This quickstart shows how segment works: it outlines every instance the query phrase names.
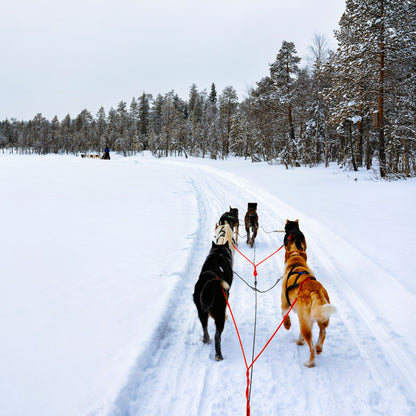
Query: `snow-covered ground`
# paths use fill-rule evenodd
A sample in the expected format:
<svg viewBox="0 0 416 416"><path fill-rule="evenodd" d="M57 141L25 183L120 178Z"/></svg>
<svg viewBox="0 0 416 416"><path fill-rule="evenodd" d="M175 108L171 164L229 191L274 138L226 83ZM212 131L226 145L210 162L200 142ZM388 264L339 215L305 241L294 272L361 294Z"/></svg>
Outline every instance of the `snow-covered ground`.
<svg viewBox="0 0 416 416"><path fill-rule="evenodd" d="M286 168L232 158L225 161L174 158L155 159L148 155L123 158L113 155L112 161L92 160L66 156L31 156L0 154L0 262L1 266L0 317L0 414L5 416L180 415L210 416L245 415L246 370L231 318L227 322L222 338L223 362L214 361L214 347L200 342L202 331L192 299L193 287L212 240L215 222L230 205L240 209L240 234L245 235L242 222L248 202L257 202L261 227L253 250L240 238L240 249L257 263L281 246L284 234L269 231L282 229L286 219L298 219L308 242L308 262L317 277L325 286L338 312L331 319L323 352L312 369L304 367L309 348L293 343L298 334L297 317L292 316L292 330L281 329L254 366L251 399L251 415L416 415L416 282L412 257L416 242L416 180L390 182L378 181L371 172L348 172L335 168ZM236 276L231 289L230 303L239 328L249 362L252 354L255 294ZM255 352L259 351L280 322L280 285L259 297ZM283 253L278 253L258 267L258 289L268 289L283 272ZM252 283L253 267L236 252L234 269ZM216 330L210 321L210 334Z"/></svg>

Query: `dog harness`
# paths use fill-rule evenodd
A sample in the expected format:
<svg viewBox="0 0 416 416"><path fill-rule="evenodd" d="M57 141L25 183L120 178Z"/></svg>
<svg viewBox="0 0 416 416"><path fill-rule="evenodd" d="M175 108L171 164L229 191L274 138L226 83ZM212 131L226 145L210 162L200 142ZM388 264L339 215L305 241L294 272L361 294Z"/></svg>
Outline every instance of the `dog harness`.
<svg viewBox="0 0 416 416"><path fill-rule="evenodd" d="M286 287L286 291L285 293L287 301L290 307L291 305L292 307L291 301L290 303L288 292L293 289L300 286L301 283L297 283L300 276L301 275L309 274L308 272L304 271L294 272L294 269L300 265L294 265L290 271L287 277L287 282L291 276L292 275L297 274L297 276L294 283L288 287ZM309 278L311 280L316 280L315 276L310 275Z"/></svg>

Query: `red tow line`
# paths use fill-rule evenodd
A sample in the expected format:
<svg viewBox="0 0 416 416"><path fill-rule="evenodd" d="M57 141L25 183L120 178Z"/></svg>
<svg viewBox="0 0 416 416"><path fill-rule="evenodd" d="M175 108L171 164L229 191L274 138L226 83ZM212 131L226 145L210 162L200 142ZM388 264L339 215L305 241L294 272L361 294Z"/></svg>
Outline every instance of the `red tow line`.
<svg viewBox="0 0 416 416"><path fill-rule="evenodd" d="M267 347L278 331L287 317L297 301L297 298L295 299L290 308L277 328L263 348L255 358L250 365L248 365L244 349L235 319L226 295L224 289L223 290L225 299L232 318L233 322L238 338L242 352L244 361L246 368L247 385L246 388L246 416L250 416L250 401L249 397L250 375L249 373L251 368L257 360Z"/></svg>
<svg viewBox="0 0 416 416"><path fill-rule="evenodd" d="M235 250L246 259L249 263L253 265L254 269L253 274L255 276L257 276L257 266L258 266L267 260L279 251L284 247L284 244L281 246L274 252L264 259L258 263L256 264L254 263L248 258L235 246L234 247Z"/></svg>
<svg viewBox="0 0 416 416"><path fill-rule="evenodd" d="M279 330L287 317L293 308L297 301L296 297L294 301L288 311L285 315L275 331L266 343L262 349L254 359L250 365L248 365L244 349L236 322L234 316L224 289L223 290L224 296L238 337L239 343L241 348L246 369L247 384L246 389L246 416L250 416L250 400L249 396L250 380L250 376L249 372L252 367L257 360L262 354ZM257 276L257 266L264 262L278 252L284 245L281 246L281 247L260 262L255 264L249 259L240 251L234 246L235 249L248 261L254 266L254 276ZM311 279L308 277L305 281L300 283L298 293L299 295L302 285L307 281Z"/></svg>

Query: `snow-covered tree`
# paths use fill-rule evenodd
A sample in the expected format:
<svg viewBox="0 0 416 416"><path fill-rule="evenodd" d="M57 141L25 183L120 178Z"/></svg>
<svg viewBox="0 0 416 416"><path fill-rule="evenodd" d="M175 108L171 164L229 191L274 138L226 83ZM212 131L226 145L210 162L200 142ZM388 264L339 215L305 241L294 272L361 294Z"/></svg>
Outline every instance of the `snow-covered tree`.
<svg viewBox="0 0 416 416"><path fill-rule="evenodd" d="M231 86L226 86L222 92L219 98L219 114L220 130L222 134L222 155L226 157L229 155L230 148L230 144L231 124L232 117L236 111L238 106L238 98L236 90Z"/></svg>

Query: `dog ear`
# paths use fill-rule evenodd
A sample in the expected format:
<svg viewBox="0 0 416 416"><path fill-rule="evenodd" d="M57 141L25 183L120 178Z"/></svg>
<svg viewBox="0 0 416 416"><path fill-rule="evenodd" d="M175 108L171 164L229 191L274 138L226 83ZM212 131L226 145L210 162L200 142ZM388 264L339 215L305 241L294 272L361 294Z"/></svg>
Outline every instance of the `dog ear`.
<svg viewBox="0 0 416 416"><path fill-rule="evenodd" d="M297 219L294 221L297 223L299 223L299 220Z"/></svg>
<svg viewBox="0 0 416 416"><path fill-rule="evenodd" d="M286 224L290 223L289 222L288 218L286 221Z"/></svg>

